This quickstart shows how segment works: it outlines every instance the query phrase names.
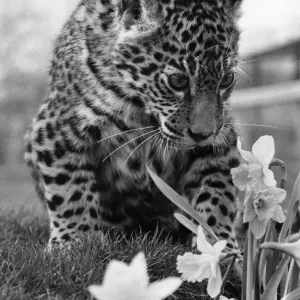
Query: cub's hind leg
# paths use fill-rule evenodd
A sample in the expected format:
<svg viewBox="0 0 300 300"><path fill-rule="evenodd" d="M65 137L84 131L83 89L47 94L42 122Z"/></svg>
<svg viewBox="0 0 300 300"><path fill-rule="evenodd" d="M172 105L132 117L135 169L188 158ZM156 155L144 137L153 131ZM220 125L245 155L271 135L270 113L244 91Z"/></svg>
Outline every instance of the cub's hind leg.
<svg viewBox="0 0 300 300"><path fill-rule="evenodd" d="M30 160L29 164L34 170L35 176L38 176L39 186L39 193L46 205L48 211L50 222L50 230L49 249L55 244L63 245L72 241L77 240L81 233L100 232L100 196L97 190L97 183L95 177L95 166L91 158L86 154L88 152L86 139L80 140L71 138L67 133L69 129L67 123L65 130L58 131L54 134L50 129L56 125L50 120L35 121L32 131L27 136L27 141L31 146Z"/></svg>

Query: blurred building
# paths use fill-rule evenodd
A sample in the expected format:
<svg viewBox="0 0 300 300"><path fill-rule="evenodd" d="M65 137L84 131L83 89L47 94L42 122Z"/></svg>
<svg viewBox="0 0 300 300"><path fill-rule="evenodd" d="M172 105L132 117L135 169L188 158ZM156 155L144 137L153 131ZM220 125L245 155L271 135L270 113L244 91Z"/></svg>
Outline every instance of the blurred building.
<svg viewBox="0 0 300 300"><path fill-rule="evenodd" d="M245 125L240 125L243 137L249 148L261 135L274 135L276 151L275 156L285 161L287 165L289 174L288 189L290 191L298 173L300 172L300 40L297 40L256 54L248 57L241 61L241 71L238 80L237 89L232 96L231 101L237 122ZM267 126L274 126L275 128Z"/></svg>
<svg viewBox="0 0 300 300"><path fill-rule="evenodd" d="M261 86L274 84L278 84L295 80L300 80L300 40L296 40L284 45L247 57L244 62L241 60L242 68L246 76L241 76L239 79L237 88L245 88Z"/></svg>

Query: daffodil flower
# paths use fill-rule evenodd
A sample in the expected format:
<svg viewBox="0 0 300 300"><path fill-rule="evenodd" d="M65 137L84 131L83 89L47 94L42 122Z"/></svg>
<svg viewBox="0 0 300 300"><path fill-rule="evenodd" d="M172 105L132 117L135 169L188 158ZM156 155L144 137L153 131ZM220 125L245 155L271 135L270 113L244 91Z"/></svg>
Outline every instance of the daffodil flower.
<svg viewBox="0 0 300 300"><path fill-rule="evenodd" d="M276 186L276 181L274 178L274 173L268 168L274 156L275 152L274 140L272 136L262 136L254 143L252 148L252 152L247 151L242 149L240 137L238 139L237 144L237 148L242 157L248 164L243 164L236 168L231 169L232 178L235 185L240 190L246 192L245 198L245 202L247 202L250 196L251 191L257 192L266 188Z"/></svg>
<svg viewBox="0 0 300 300"><path fill-rule="evenodd" d="M260 246L262 248L270 248L276 250L278 250L287 254L294 258L300 269L300 238L297 242L291 243L277 243L271 242L265 243Z"/></svg>
<svg viewBox="0 0 300 300"><path fill-rule="evenodd" d="M282 189L274 187L271 187L259 192L251 199L246 203L243 219L244 223L249 222L250 228L254 236L258 239L262 237L265 233L268 221L271 219L279 223L283 223L285 220L285 216L282 208L280 204L282 203L286 196L286 191Z"/></svg>
<svg viewBox="0 0 300 300"><path fill-rule="evenodd" d="M228 298L224 296L220 296L220 300L238 300L234 298L228 299Z"/></svg>
<svg viewBox="0 0 300 300"><path fill-rule="evenodd" d="M208 282L207 291L209 295L213 298L220 294L220 291L222 283L222 279L219 264L221 253L226 246L226 240L216 242L213 246L207 242L201 226L198 227L197 244L197 249L203 254L197 255L189 252L177 257L177 269L182 275L182 279L193 283L197 281L200 282L207 278L208 278Z"/></svg>
<svg viewBox="0 0 300 300"><path fill-rule="evenodd" d="M88 289L92 296L98 300L160 300L166 298L177 290L182 283L181 278L170 277L156 282L149 285L149 277L147 273L147 266L145 257L143 253L139 253L132 261L129 265L119 261L114 260L109 263L105 273L102 285L91 285Z"/></svg>

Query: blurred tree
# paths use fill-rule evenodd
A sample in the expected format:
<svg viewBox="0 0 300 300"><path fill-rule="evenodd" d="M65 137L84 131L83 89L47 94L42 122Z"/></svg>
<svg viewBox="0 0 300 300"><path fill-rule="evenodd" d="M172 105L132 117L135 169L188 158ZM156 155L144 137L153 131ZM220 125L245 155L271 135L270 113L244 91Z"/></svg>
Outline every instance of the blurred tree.
<svg viewBox="0 0 300 300"><path fill-rule="evenodd" d="M67 16L75 5L78 0L11 0L9 1L0 1L0 118L0 135L2 147L0 150L0 165L5 160L6 163L14 163L20 161L21 153L23 150L23 135L26 128L30 123L30 119L35 113L46 92L48 67L50 63L53 42Z"/></svg>

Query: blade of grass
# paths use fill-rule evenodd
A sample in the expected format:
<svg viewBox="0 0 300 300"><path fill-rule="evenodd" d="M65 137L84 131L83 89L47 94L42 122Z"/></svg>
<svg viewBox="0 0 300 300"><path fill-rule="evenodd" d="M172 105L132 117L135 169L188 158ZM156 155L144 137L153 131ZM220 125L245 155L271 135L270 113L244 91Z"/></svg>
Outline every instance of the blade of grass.
<svg viewBox="0 0 300 300"><path fill-rule="evenodd" d="M282 297L288 293L285 293L285 289L289 286L288 276L289 278L289 271L290 267L288 267L283 274L282 278L280 283L279 290L280 297Z"/></svg>
<svg viewBox="0 0 300 300"><path fill-rule="evenodd" d="M176 213L174 215L177 220L188 229L193 232L193 233L197 235L198 234L197 230L197 226L189 220L184 216L182 214Z"/></svg>
<svg viewBox="0 0 300 300"><path fill-rule="evenodd" d="M293 270L292 268L292 273L290 278L290 282L288 291L289 293L295 290L299 287L300 273L300 269L297 263L294 263Z"/></svg>
<svg viewBox="0 0 300 300"><path fill-rule="evenodd" d="M298 289L293 292L289 294L285 297L280 300L299 300L300 298L300 288Z"/></svg>
<svg viewBox="0 0 300 300"><path fill-rule="evenodd" d="M207 224L204 219L200 217L199 213L197 213L189 203L175 191L169 186L147 166L146 167L148 172L156 185L163 194L177 206L189 215L201 225L202 225L205 230L211 235L215 242L219 240L215 234L212 230Z"/></svg>
<svg viewBox="0 0 300 300"><path fill-rule="evenodd" d="M297 200L294 205L293 213L290 221L290 226L289 226L287 238L289 238L290 237L292 233L292 229L296 215L298 211L300 203L300 200ZM299 196L300 198L300 195Z"/></svg>
<svg viewBox="0 0 300 300"><path fill-rule="evenodd" d="M278 267L267 285L267 286L262 296L261 295L261 300L273 300L277 292L277 290L283 275L288 264L291 258L287 255L284 255Z"/></svg>
<svg viewBox="0 0 300 300"><path fill-rule="evenodd" d="M287 277L285 283L284 292L283 296L285 297L289 292L290 281L293 269L295 262L293 259L290 264Z"/></svg>

